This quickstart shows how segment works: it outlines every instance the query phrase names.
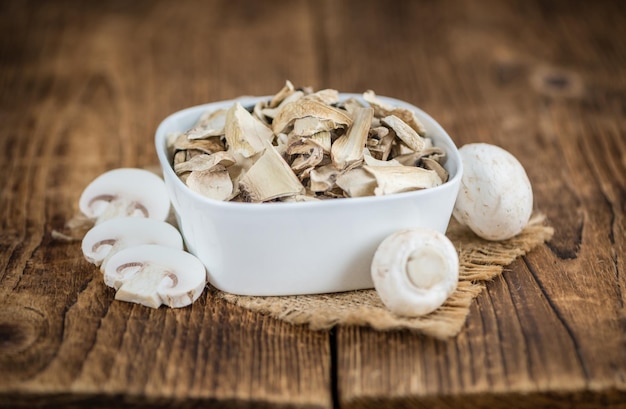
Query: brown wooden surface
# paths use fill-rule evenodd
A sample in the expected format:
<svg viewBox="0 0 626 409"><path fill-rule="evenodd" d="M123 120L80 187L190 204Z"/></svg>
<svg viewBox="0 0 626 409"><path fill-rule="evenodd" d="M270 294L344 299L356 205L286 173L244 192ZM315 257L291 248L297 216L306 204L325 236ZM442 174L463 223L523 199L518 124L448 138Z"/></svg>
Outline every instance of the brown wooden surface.
<svg viewBox="0 0 626 409"><path fill-rule="evenodd" d="M299 407L403 407L480 408L503 407L626 407L625 220L626 182L626 5L619 1L265 1L14 1L0 1L0 407L45 407L257 407L281 405ZM482 141L498 144L515 154L525 166L535 190L535 209L545 213L557 233L549 243L514 263L475 301L462 334L447 343L404 332L381 333L365 328L337 328L331 332L314 332L240 310L206 292L190 309L154 310L113 301L113 294L83 258L78 244L55 241L50 235L76 213L79 193L96 175L118 166L145 167L157 164L152 135L159 121L171 112L192 105L240 96L272 94L285 82L356 93L368 89L415 103L436 118L459 144Z"/></svg>

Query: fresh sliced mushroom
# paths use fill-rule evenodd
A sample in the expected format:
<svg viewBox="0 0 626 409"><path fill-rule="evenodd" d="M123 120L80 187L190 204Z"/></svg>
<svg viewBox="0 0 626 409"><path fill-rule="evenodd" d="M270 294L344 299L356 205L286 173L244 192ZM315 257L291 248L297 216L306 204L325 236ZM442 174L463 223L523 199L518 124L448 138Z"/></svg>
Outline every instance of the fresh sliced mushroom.
<svg viewBox="0 0 626 409"><path fill-rule="evenodd" d="M331 156L333 163L338 169L342 170L360 162L363 158L363 150L365 147L369 130L373 116L373 109L369 108L357 108L354 113L354 121L346 133L337 139L333 144L331 148Z"/></svg>
<svg viewBox="0 0 626 409"><path fill-rule="evenodd" d="M238 153L246 157L250 157L264 149L266 141L272 142L274 136L273 131L260 121L254 117L237 101L228 111L225 128L225 138L228 145L228 151L231 153Z"/></svg>
<svg viewBox="0 0 626 409"><path fill-rule="evenodd" d="M456 289L458 281L459 260L455 247L445 235L434 230L423 228L415 228L394 233L383 240L377 249L373 258L371 269L372 278L375 288L383 303L389 310L401 316L415 317L429 314L441 306Z"/></svg>
<svg viewBox="0 0 626 409"><path fill-rule="evenodd" d="M170 204L169 196L163 181L159 176L146 170L131 168L120 168L103 173L91 182L82 193L79 202L79 207L82 213L92 219L96 219L96 224L113 217L134 216L165 220L169 214Z"/></svg>
<svg viewBox="0 0 626 409"><path fill-rule="evenodd" d="M118 252L128 247L143 244L156 244L181 250L183 249L183 242L179 231L172 225L163 221L152 219L132 217L121 217L107 220L91 228L85 235L82 241L82 250L85 257L89 262L104 269L108 259Z"/></svg>
<svg viewBox="0 0 626 409"><path fill-rule="evenodd" d="M191 304L200 296L207 282L205 266L194 256L181 250L152 244L146 244L126 248L118 252L109 259L104 271L105 283L117 290L115 299L144 305L153 308L157 308L163 304L173 308L183 307Z"/></svg>

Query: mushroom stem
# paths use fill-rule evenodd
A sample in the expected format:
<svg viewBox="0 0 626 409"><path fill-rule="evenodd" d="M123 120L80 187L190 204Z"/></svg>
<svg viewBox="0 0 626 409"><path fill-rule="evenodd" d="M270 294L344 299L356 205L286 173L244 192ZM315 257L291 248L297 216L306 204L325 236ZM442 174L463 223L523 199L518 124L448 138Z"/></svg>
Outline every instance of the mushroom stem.
<svg viewBox="0 0 626 409"><path fill-rule="evenodd" d="M372 262L371 273L375 288L385 306L398 315L414 317L428 314L440 307L456 288L458 280L458 255L454 246L445 235L433 230L422 228L416 228L397 232L389 236L381 243L376 251Z"/></svg>

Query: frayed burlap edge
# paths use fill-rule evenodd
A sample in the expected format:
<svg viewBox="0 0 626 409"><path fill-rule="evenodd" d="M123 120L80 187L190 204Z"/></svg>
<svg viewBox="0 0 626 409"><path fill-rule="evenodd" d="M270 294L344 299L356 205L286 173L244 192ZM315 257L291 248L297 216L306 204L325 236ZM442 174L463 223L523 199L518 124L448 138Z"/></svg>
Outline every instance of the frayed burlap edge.
<svg viewBox="0 0 626 409"><path fill-rule="evenodd" d="M408 329L441 339L452 338L460 332L466 320L473 299L478 296L485 287L486 282L501 274L505 266L551 238L554 230L544 224L544 215L535 215L521 234L507 241L493 242L480 239L466 228L452 221L446 234L454 244L459 254L460 267L459 272L459 283L457 289L441 307L432 313L422 317L410 318L398 316L389 311L382 303L375 290L362 290L340 293L313 295L268 297L256 296L239 296L218 291L219 296L229 302L249 310L256 311L293 324L307 324L313 330L329 329L337 325L346 325L369 326L378 330Z"/></svg>

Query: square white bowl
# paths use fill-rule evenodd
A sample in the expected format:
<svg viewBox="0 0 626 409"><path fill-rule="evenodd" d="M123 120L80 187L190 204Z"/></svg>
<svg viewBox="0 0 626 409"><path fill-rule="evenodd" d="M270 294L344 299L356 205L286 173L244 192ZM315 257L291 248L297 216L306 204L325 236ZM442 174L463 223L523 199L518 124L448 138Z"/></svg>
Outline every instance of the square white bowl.
<svg viewBox="0 0 626 409"><path fill-rule="evenodd" d="M246 108L271 97L263 96L216 102L184 109L165 118L157 129L155 139L157 153L179 226L188 250L199 258L206 266L210 283L222 291L243 295L294 295L339 292L373 287L370 271L371 260L377 247L386 236L398 230L416 227L426 227L445 233L459 189L462 173L462 163L456 146L444 129L430 116L418 108L403 101L386 97L377 97L389 104L413 110L424 125L434 145L445 149L447 157L444 166L450 175L448 182L434 188L382 196L323 200L314 202L282 203L246 203L217 201L193 192L174 173L166 145L167 135L173 132L183 132L192 127L205 111L230 107L236 100ZM355 97L364 102L359 94L340 94L341 99Z"/></svg>

